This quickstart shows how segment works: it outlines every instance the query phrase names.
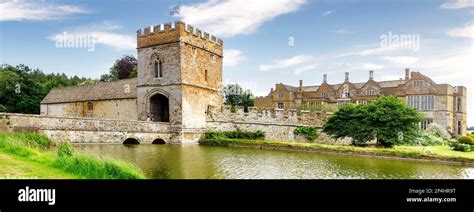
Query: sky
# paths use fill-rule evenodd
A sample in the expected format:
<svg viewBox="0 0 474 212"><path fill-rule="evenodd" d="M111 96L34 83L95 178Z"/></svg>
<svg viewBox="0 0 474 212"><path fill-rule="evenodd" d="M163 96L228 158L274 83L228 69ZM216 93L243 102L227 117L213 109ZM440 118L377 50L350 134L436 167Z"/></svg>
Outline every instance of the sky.
<svg viewBox="0 0 474 212"><path fill-rule="evenodd" d="M423 73L438 83L447 83L453 85L462 85L468 88L468 126L474 126L474 111L472 90L474 81L474 0L263 0L212 0L202 1L103 0L99 1L71 0L0 0L0 63L13 65L24 64L48 73L57 72L93 78L97 78L108 71L116 59L124 55L136 55L136 30L144 27L181 20L224 40L224 63L223 70L224 84L237 83L251 90L257 96L267 95L277 82L297 86L300 79L306 85L317 85L321 83L323 74L328 74L328 83L340 83L344 78L344 72L350 72L350 82L367 82L369 70L374 70L374 80L394 80L404 77L404 68ZM68 38L81 37L90 43L68 43Z"/></svg>

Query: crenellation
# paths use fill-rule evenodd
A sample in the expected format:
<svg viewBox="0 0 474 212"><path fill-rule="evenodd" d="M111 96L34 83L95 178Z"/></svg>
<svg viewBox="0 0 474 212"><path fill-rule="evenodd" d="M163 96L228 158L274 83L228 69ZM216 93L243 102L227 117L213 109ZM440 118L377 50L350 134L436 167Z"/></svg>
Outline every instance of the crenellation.
<svg viewBox="0 0 474 212"><path fill-rule="evenodd" d="M232 111L231 107L227 105L222 107L221 111L213 111L209 113L207 119L208 121L231 122L256 123L268 124L285 125L306 125L321 126L324 119L325 119L326 115L325 113L321 112L299 111L295 109L288 110L280 109L264 109L260 110L255 107L249 107L248 112L244 112L244 107L240 106L236 106L234 111Z"/></svg>
<svg viewBox="0 0 474 212"><path fill-rule="evenodd" d="M144 30L144 35L147 36L152 34L151 29L151 27L145 27Z"/></svg>
<svg viewBox="0 0 474 212"><path fill-rule="evenodd" d="M200 30L201 29L195 28L195 34L193 34L199 38L202 38L202 31Z"/></svg>
<svg viewBox="0 0 474 212"><path fill-rule="evenodd" d="M154 25L153 28L153 33L160 33L164 32L164 29L161 24L157 24L159 25Z"/></svg>
<svg viewBox="0 0 474 212"><path fill-rule="evenodd" d="M191 25L189 23L185 29L187 30L185 31L191 34L194 34L194 27Z"/></svg>
<svg viewBox="0 0 474 212"><path fill-rule="evenodd" d="M219 56L222 56L223 41L217 37L208 32L206 32L194 27L191 25L181 21L175 21L162 24L154 25L137 30L137 47L140 48L162 44L167 43L178 42L178 41L187 43L194 46L205 49Z"/></svg>
<svg viewBox="0 0 474 212"><path fill-rule="evenodd" d="M170 31L175 29L171 27L173 26L172 25L171 22L167 22L169 23L164 23L164 30L165 32L169 32Z"/></svg>

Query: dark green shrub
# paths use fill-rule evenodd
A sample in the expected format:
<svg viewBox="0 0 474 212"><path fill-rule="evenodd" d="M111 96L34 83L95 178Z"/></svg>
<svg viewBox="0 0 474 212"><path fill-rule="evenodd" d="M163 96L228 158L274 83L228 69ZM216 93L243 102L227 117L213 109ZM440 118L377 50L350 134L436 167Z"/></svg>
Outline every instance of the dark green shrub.
<svg viewBox="0 0 474 212"><path fill-rule="evenodd" d="M455 141L456 142L450 142L449 145L451 147L456 151L469 152L474 150L474 146L473 145L465 144Z"/></svg>
<svg viewBox="0 0 474 212"><path fill-rule="evenodd" d="M294 134L297 135L302 135L310 142L314 141L319 135L316 127L306 126L299 126L294 129Z"/></svg>
<svg viewBox="0 0 474 212"><path fill-rule="evenodd" d="M473 145L474 145L474 139L468 136L461 136L457 139L458 141L459 142L464 144Z"/></svg>
<svg viewBox="0 0 474 212"><path fill-rule="evenodd" d="M8 112L8 111L6 107L0 104L0 112Z"/></svg>
<svg viewBox="0 0 474 212"><path fill-rule="evenodd" d="M58 146L58 153L57 153L59 157L69 157L73 155L74 154L74 150L71 144L67 142L60 142Z"/></svg>
<svg viewBox="0 0 474 212"><path fill-rule="evenodd" d="M214 131L210 131L206 132L204 137L207 139L225 138L236 139L246 139L257 140L261 140L265 139L265 133L262 131L249 132L247 131L242 131L239 129L232 131L222 131L218 132Z"/></svg>

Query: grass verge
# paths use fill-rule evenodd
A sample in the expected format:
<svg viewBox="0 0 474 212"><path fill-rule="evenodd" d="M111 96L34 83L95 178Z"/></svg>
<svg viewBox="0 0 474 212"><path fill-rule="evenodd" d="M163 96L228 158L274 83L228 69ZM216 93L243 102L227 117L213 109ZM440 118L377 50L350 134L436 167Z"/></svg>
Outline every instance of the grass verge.
<svg viewBox="0 0 474 212"><path fill-rule="evenodd" d="M212 139L202 139L198 142L203 145L222 146L249 147L267 149L292 150L320 152L330 152L350 154L379 156L401 158L423 159L428 160L448 161L466 163L474 163L474 152L459 152L451 150L449 146L430 146L426 147L420 146L396 146L392 148L366 147L360 147L344 145L336 145L316 143L305 143L282 141L260 140L232 139L224 138L216 138Z"/></svg>
<svg viewBox="0 0 474 212"><path fill-rule="evenodd" d="M144 178L143 174L137 169L131 165L126 163L110 159L101 158L80 154L75 154L65 157L59 157L59 156L47 151L52 145L51 141L46 137L42 135L34 133L13 132L0 132L0 155L4 158L10 160L12 165L15 164L20 165L18 172L4 171L9 168L8 164L4 162L0 164L1 169L0 174L4 172L6 177L19 178L23 177L42 178L67 178L90 179L140 179ZM49 172L52 176L47 176Z"/></svg>

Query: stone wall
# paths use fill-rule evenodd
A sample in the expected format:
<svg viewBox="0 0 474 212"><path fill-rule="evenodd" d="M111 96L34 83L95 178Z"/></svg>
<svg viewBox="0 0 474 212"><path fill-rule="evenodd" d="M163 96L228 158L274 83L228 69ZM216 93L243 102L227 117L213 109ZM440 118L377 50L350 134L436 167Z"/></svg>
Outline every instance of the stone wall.
<svg viewBox="0 0 474 212"><path fill-rule="evenodd" d="M142 144L148 144L157 139L162 139L168 143L190 143L188 141L195 141L199 140L199 136L207 130L218 131L227 131L239 129L246 131L255 131L259 130L266 133L266 139L288 141L306 142L305 137L293 135L294 129L299 126L303 126L308 125L320 127L321 120L316 122L318 114L306 112L287 111L279 110L263 110L263 113L258 113L255 108L250 108L250 113L244 113L242 107L237 107L236 112L231 112L229 107L225 107L220 113L210 112L209 111L205 129L197 130L187 128L177 129L171 123L162 123L139 121L130 121L111 119L52 117L36 115L0 113L0 131L29 131L42 133L51 138L54 142L67 141L74 143L115 143L120 144L129 138L133 138L137 140ZM326 143L335 143L344 144L351 143L349 139L336 141L322 133L316 141Z"/></svg>
<svg viewBox="0 0 474 212"><path fill-rule="evenodd" d="M129 138L133 138L137 140L141 143L151 143L156 139L161 139L166 142L170 142L170 125L167 123L163 123L136 121L130 121L106 119L82 118L62 118L37 115L14 114L0 113L0 131L29 131L38 132L46 135L55 142L65 141L66 140L75 143L122 143Z"/></svg>
<svg viewBox="0 0 474 212"><path fill-rule="evenodd" d="M290 110L266 109L259 111L257 108L249 107L248 112L244 112L244 107L236 107L234 113L229 106L224 106L221 111L209 111L207 118L207 130L220 131L229 131L239 129L245 131L255 131L259 130L265 132L266 136L266 139L272 140L295 141L303 142L307 140L299 136L295 136L293 132L296 127L301 126L314 126L320 128L324 120L331 113ZM321 134L317 142L346 144L351 142L350 139L346 139L337 141L322 133Z"/></svg>
<svg viewBox="0 0 474 212"><path fill-rule="evenodd" d="M291 125L302 126L304 125L321 127L324 121L331 113L327 112L322 112L318 111L312 112L308 111L300 110L267 109L259 110L254 107L249 107L248 112L244 112L244 108L237 106L233 112L229 106L223 106L221 110L217 110L209 111L207 118L208 122L216 121L221 122L240 122L252 124L264 124L287 125Z"/></svg>
<svg viewBox="0 0 474 212"><path fill-rule="evenodd" d="M121 99L109 100L87 101L77 102L61 103L41 104L41 111L42 115L54 117L77 117L96 118L109 119L132 120L137 120L137 103L135 98L131 99ZM89 110L88 105L90 102L93 105L92 110Z"/></svg>

